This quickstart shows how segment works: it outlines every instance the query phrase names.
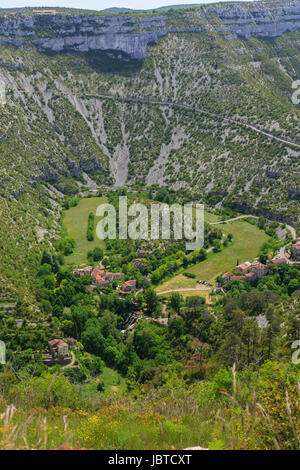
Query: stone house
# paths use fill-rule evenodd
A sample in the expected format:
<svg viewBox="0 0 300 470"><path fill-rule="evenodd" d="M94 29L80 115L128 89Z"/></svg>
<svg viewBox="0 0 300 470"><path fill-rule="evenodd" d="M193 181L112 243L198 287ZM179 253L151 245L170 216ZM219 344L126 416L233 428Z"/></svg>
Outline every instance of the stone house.
<svg viewBox="0 0 300 470"><path fill-rule="evenodd" d="M96 266L92 272L92 276L97 287L99 288L108 287L113 281L121 278L124 277L124 273L118 272L117 273L107 272L102 268L100 266Z"/></svg>
<svg viewBox="0 0 300 470"><path fill-rule="evenodd" d="M137 254L139 258L144 258L142 257L146 256L147 252L145 249L139 248L138 247Z"/></svg>
<svg viewBox="0 0 300 470"><path fill-rule="evenodd" d="M291 248L292 255L295 260L300 260L300 238L297 238L296 243L292 245L292 250Z"/></svg>
<svg viewBox="0 0 300 470"><path fill-rule="evenodd" d="M257 276L255 272L251 271L251 272L245 274L245 280L251 282L249 281L253 281L256 280Z"/></svg>
<svg viewBox="0 0 300 470"><path fill-rule="evenodd" d="M226 283L230 282L231 278L233 277L233 273L231 272L227 272L223 274L222 277L222 284L226 284Z"/></svg>
<svg viewBox="0 0 300 470"><path fill-rule="evenodd" d="M251 263L247 261L246 262L238 265L235 269L238 271L242 272L244 274L248 273L250 271L251 267Z"/></svg>
<svg viewBox="0 0 300 470"><path fill-rule="evenodd" d="M277 266L279 265L286 264L287 262L287 260L285 258L281 257L279 258L274 258L271 260L270 260L269 264L273 264Z"/></svg>
<svg viewBox="0 0 300 470"><path fill-rule="evenodd" d="M257 260L255 260L251 265L251 271L255 273L257 277L257 278L261 278L268 273L268 266L264 265L266 264L261 263Z"/></svg>
<svg viewBox="0 0 300 470"><path fill-rule="evenodd" d="M134 291L136 288L136 280L130 280L126 281L121 285L120 292L123 294L128 294L134 292Z"/></svg>
<svg viewBox="0 0 300 470"><path fill-rule="evenodd" d="M142 258L136 258L134 261L133 267L139 269L143 267L144 262Z"/></svg>
<svg viewBox="0 0 300 470"><path fill-rule="evenodd" d="M76 277L80 277L86 275L90 275L92 272L92 266L86 266L88 267L80 268L79 268L72 270L72 274Z"/></svg>
<svg viewBox="0 0 300 470"><path fill-rule="evenodd" d="M51 354L55 357L64 357L69 355L68 352L68 344L61 339L53 339L48 342L48 344Z"/></svg>

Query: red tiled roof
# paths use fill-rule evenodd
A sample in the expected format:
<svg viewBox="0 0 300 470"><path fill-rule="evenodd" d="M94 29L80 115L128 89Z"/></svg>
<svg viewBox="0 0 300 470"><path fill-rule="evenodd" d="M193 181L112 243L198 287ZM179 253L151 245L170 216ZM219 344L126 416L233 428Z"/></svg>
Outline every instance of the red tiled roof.
<svg viewBox="0 0 300 470"><path fill-rule="evenodd" d="M243 264L238 264L240 265L236 266L236 269L249 269L250 266L245 264L246 263L241 263Z"/></svg>
<svg viewBox="0 0 300 470"><path fill-rule="evenodd" d="M263 264L257 261L256 261L252 263L251 266L251 267L255 269L259 269L262 270L266 268L266 265Z"/></svg>
<svg viewBox="0 0 300 470"><path fill-rule="evenodd" d="M270 261L274 264L279 264L286 263L286 259L284 258L275 258L277 259L273 259Z"/></svg>
<svg viewBox="0 0 300 470"><path fill-rule="evenodd" d="M121 286L121 290L123 290L127 288L127 287L134 288L136 287L136 280L127 280L129 281L125 281Z"/></svg>
<svg viewBox="0 0 300 470"><path fill-rule="evenodd" d="M256 274L253 272L249 272L251 273L247 273L246 272L245 277L250 278L256 277Z"/></svg>
<svg viewBox="0 0 300 470"><path fill-rule="evenodd" d="M53 339L48 342L48 345L54 349L58 347L59 346L67 346L67 344L61 339Z"/></svg>

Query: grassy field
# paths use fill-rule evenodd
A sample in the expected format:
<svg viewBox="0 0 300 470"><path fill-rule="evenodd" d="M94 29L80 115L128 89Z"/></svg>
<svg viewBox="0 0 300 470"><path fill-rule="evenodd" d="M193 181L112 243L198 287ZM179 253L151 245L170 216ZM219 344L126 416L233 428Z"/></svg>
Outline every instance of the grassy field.
<svg viewBox="0 0 300 470"><path fill-rule="evenodd" d="M225 224L216 225L216 227L221 227L223 232L227 234L232 232L233 236L233 240L232 244L218 253L210 253L206 260L191 267L187 271L197 275L196 279L188 278L180 274L167 281L156 288L157 293L172 289L197 287L197 279L208 281L212 281L221 273L232 270L237 265L237 260L241 263L247 260L251 262L258 253L261 245L269 238L263 231L241 219Z"/></svg>
<svg viewBox="0 0 300 470"><path fill-rule="evenodd" d="M220 220L220 216L217 215L207 210L205 210L205 222L212 223L212 222L216 222Z"/></svg>
<svg viewBox="0 0 300 470"><path fill-rule="evenodd" d="M106 197L94 197L90 198L85 198L81 200L77 206L66 211L63 223L67 230L68 234L74 238L76 242L74 253L64 258L67 265L79 265L87 262L87 252L97 246L105 247L105 243L97 238L95 233L94 241L88 241L86 236L87 230L88 216L90 212L96 213L97 206L107 201ZM100 218L95 217L95 229Z"/></svg>
<svg viewBox="0 0 300 470"><path fill-rule="evenodd" d="M76 265L85 264L87 261L86 256L88 251L98 246L105 247L105 243L97 239L95 234L95 239L92 241L88 241L86 235L87 230L88 216L91 211L95 213L98 205L108 201L106 197L94 197L90 198L85 198L81 200L77 206L66 211L65 214L63 223L67 230L68 234L74 238L76 242L74 253L66 257L65 258L65 265ZM219 217L212 213L205 211L205 220L208 222L214 222L220 219ZM100 218L95 217L95 228ZM144 199L150 203L153 201L146 199ZM134 199L133 195L130 199Z"/></svg>
<svg viewBox="0 0 300 470"><path fill-rule="evenodd" d="M202 290L198 289L192 290L187 289L182 291L181 290L177 292L184 298L189 297L195 297L193 296L201 297L205 298L207 304L209 301L209 295L211 291L211 289L207 290ZM163 297L167 299L171 296L171 293L166 293L168 294L163 294Z"/></svg>
<svg viewBox="0 0 300 470"><path fill-rule="evenodd" d="M198 288L198 290L201 290L201 285L197 284L197 278L192 279L185 276L181 273L182 274L178 274L157 287L157 293L166 291L169 289L183 289L194 288L192 289ZM187 270L191 272L191 268ZM195 267L199 265L195 265L194 267Z"/></svg>
<svg viewBox="0 0 300 470"><path fill-rule="evenodd" d="M125 380L116 370L106 367L104 367L103 371L100 376L92 382L86 383L81 386L81 392L83 397L94 397L99 396L99 392L97 390L97 386L100 380L104 385L104 391L100 396L109 396L113 393L124 393L126 388L125 384Z"/></svg>

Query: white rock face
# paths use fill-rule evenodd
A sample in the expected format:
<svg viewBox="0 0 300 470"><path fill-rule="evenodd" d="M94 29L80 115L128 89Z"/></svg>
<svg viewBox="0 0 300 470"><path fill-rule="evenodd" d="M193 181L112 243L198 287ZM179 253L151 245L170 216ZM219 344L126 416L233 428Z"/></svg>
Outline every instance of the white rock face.
<svg viewBox="0 0 300 470"><path fill-rule="evenodd" d="M300 4L299 0L293 0L295 1L277 2L272 3L269 5L262 2L258 2L252 5L229 5L226 7L214 7L208 9L211 14L217 15L225 26L219 29L229 31L247 39L252 36L257 37L273 37L280 36L286 32L293 32L300 28Z"/></svg>
<svg viewBox="0 0 300 470"><path fill-rule="evenodd" d="M47 17L40 25L40 17L4 19L0 23L0 45L10 43L18 48L27 43L33 44L42 52L78 51L83 52L102 50L100 51L112 50L121 51L136 59L143 59L149 55L148 44L159 42L159 38L170 32L199 32L204 28L168 28L166 24L167 16L157 16L141 18L120 16L105 17L97 16L60 16L56 15ZM38 37L42 29L44 37ZM44 36L49 31L49 37Z"/></svg>
<svg viewBox="0 0 300 470"><path fill-rule="evenodd" d="M149 45L157 43L159 39L169 33L187 33L217 30L229 32L247 39L252 36L257 37L274 37L300 29L300 0L288 0L284 2L276 2L268 4L264 2L257 2L249 4L222 4L204 8L204 13L193 16L193 27L191 28L187 17L186 22L188 27L180 28L173 28L168 25L169 16L150 16L144 17L122 16L62 16L58 15L43 17L38 16L13 18L0 18L0 45L8 43L18 47L28 43L34 44L38 50L58 52L66 50L86 52L99 50L103 51L110 50L120 51L136 59L143 59L149 55Z"/></svg>

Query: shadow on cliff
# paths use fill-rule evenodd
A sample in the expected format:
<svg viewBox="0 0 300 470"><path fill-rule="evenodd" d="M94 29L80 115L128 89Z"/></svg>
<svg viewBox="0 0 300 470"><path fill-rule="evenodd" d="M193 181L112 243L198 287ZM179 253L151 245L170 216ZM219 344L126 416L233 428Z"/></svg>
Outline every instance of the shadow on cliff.
<svg viewBox="0 0 300 470"><path fill-rule="evenodd" d="M112 50L100 51L78 52L70 51L55 53L45 53L50 56L67 55L70 59L70 66L80 66L81 61L83 61L96 72L106 74L113 74L123 76L131 76L139 73L143 65L144 61L131 58L128 54L126 54L121 51ZM82 59L79 63L78 58Z"/></svg>
<svg viewBox="0 0 300 470"><path fill-rule="evenodd" d="M99 72L104 73L111 73L121 75L128 76L139 73L143 65L143 60L139 60L131 58L130 56L119 51L112 50L108 51L103 51L89 52L85 54L88 63L90 67Z"/></svg>

